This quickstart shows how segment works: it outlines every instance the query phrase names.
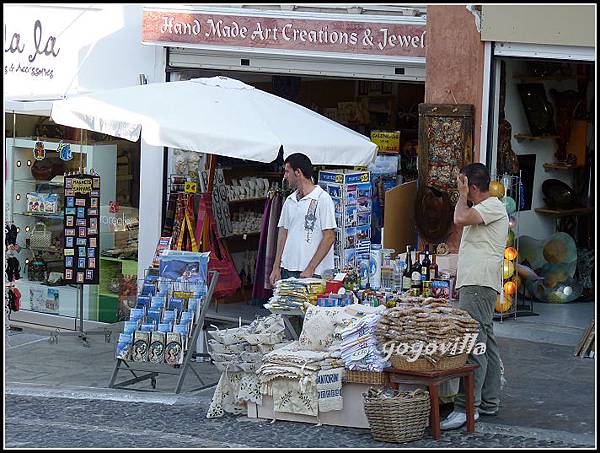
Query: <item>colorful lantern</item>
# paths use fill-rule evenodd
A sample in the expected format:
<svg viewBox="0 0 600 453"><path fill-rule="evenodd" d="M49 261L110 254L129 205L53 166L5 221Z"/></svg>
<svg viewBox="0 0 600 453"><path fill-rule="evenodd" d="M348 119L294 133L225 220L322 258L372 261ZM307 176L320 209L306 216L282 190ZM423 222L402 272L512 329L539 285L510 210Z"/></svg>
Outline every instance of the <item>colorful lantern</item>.
<svg viewBox="0 0 600 453"><path fill-rule="evenodd" d="M497 297L496 306L495 305L496 312L500 313L504 313L508 311L512 306L512 297L509 296L505 294L503 298L501 301L501 297L500 293Z"/></svg>
<svg viewBox="0 0 600 453"><path fill-rule="evenodd" d="M503 287L505 296L512 296L516 293L517 289L517 284L513 281L509 281L505 283Z"/></svg>
<svg viewBox="0 0 600 453"><path fill-rule="evenodd" d="M504 197L505 192L505 188L503 184L499 181L490 181L489 190L491 195L501 199Z"/></svg>
<svg viewBox="0 0 600 453"><path fill-rule="evenodd" d="M507 247L504 252L504 258L510 261L511 261L515 260L518 256L518 251L513 247Z"/></svg>
<svg viewBox="0 0 600 453"><path fill-rule="evenodd" d="M514 229L517 225L517 218L514 216L510 216L509 218L509 222L508 224L510 229Z"/></svg>
<svg viewBox="0 0 600 453"><path fill-rule="evenodd" d="M507 237L507 241L506 245L507 247L511 247L514 245L515 239L515 233L513 230L509 229Z"/></svg>
<svg viewBox="0 0 600 453"><path fill-rule="evenodd" d="M505 280L511 278L514 273L515 269L513 262L505 259L503 262L503 277Z"/></svg>
<svg viewBox="0 0 600 453"><path fill-rule="evenodd" d="M516 202L512 197L506 196L508 197L504 197L503 202L509 216L515 212L516 210Z"/></svg>

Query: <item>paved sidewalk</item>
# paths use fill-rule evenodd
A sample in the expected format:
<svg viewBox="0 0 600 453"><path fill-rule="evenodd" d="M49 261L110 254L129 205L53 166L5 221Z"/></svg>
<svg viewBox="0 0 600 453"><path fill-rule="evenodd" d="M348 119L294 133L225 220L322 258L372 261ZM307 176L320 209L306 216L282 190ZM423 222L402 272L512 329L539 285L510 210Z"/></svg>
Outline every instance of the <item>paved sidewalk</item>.
<svg viewBox="0 0 600 453"><path fill-rule="evenodd" d="M7 414L19 413L19 417L8 417L6 424L6 446L141 446L273 446L316 447L321 446L392 447L397 445L374 442L368 430L283 422L254 421L242 416L211 420L204 419L214 388L199 392L190 392L200 385L193 373L188 373L181 395L173 395L176 377L159 375L157 388L162 392L151 392L150 381L145 381L132 387L143 391L106 388L114 367L115 340L122 326L116 324L110 344L100 335L89 336L90 347L84 347L77 336L60 336L58 343L49 344L47 332L26 328L23 333L10 333L5 344L5 387ZM499 338L507 383L502 393L502 409L498 417L481 417L476 425L477 433L467 434L464 429L445 433L439 442L433 441L429 432L422 441L406 444L406 447L506 447L593 446L595 442L595 360L573 357L573 347L532 342L519 339ZM210 363L193 364L208 382L216 382L220 374ZM118 381L130 378L129 372L121 372ZM445 406L442 413L447 413L451 407ZM140 417L146 425L139 426Z"/></svg>

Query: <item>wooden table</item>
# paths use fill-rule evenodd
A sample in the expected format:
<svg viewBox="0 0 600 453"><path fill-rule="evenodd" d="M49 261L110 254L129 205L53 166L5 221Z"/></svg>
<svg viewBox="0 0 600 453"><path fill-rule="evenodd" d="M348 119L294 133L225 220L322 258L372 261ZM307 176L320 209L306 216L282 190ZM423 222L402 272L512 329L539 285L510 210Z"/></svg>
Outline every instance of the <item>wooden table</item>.
<svg viewBox="0 0 600 453"><path fill-rule="evenodd" d="M434 439L437 440L441 438L439 405L439 384L450 379L464 377L466 390L466 406L467 428L467 432L473 432L475 428L474 409L474 402L473 371L480 366L476 364L468 364L463 367L439 371L408 371L389 368L384 370L388 375L391 388L398 389L398 383L423 384L428 386L431 404L430 423Z"/></svg>

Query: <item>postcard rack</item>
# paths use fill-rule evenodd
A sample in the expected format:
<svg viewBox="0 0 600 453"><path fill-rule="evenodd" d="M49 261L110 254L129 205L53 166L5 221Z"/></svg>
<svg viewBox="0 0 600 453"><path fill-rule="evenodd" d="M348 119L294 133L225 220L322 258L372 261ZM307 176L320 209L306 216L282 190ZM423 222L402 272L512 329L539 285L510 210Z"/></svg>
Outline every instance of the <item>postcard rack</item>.
<svg viewBox="0 0 600 453"><path fill-rule="evenodd" d="M192 359L198 357L210 357L205 353L196 353L196 346L198 338L204 326L205 318L210 304L212 300L214 291L219 275L217 271L209 271L209 286L203 303L197 307L197 317L194 323L191 337L188 342L188 346L184 353L183 364L172 366L166 363L134 362L129 362L123 359L116 359L115 367L107 388L124 388L149 379L153 390L144 390L147 391L156 391L156 378L161 374L178 376L177 382L174 391L175 394L179 394L183 385L186 374L190 369L201 383L201 387L192 390L195 391L202 390L213 386L216 383L211 383L207 384L197 371L192 366ZM129 371L135 378L120 382L115 383L119 370ZM142 365L146 368L133 368L130 363L136 366ZM167 369L175 370L177 371L164 371ZM135 373L147 373L139 375Z"/></svg>

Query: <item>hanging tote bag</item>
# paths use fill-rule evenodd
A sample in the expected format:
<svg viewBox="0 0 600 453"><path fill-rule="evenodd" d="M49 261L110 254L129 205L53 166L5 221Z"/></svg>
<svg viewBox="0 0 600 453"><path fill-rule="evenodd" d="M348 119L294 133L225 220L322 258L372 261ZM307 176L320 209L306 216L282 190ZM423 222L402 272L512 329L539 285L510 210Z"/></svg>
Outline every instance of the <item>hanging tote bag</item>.
<svg viewBox="0 0 600 453"><path fill-rule="evenodd" d="M51 231L47 230L46 225L42 222L37 222L32 231L30 237L30 247L34 249L39 248L50 248L52 244L52 235Z"/></svg>
<svg viewBox="0 0 600 453"><path fill-rule="evenodd" d="M212 210L212 197L210 193L202 193L200 197L199 207L196 228L196 237L201 238L202 247L202 251L211 251L208 266L208 271L214 270L218 272L219 276L214 293L215 298L224 298L234 295L241 286L241 280L235 267L232 259L229 253L218 236L216 224Z"/></svg>
<svg viewBox="0 0 600 453"><path fill-rule="evenodd" d="M179 250L186 250L194 252L198 252L199 250L194 234L194 226L193 221L194 217L193 200L191 196L187 196L187 200L185 202L185 210L183 216L181 228L179 232L176 249Z"/></svg>

